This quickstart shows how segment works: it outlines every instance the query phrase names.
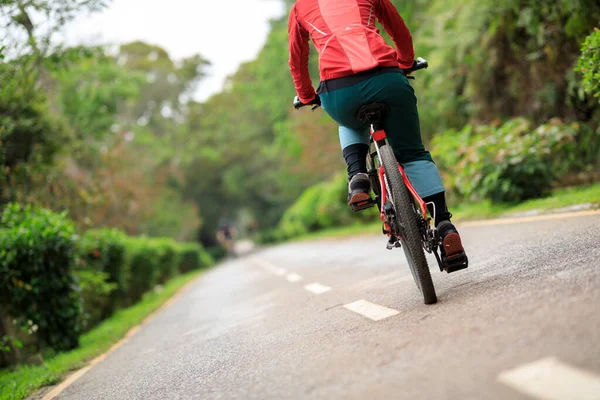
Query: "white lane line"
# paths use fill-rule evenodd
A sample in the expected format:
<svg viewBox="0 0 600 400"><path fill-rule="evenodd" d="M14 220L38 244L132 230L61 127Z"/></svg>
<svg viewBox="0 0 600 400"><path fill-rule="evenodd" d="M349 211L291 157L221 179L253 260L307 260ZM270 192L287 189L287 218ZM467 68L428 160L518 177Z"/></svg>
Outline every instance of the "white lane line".
<svg viewBox="0 0 600 400"><path fill-rule="evenodd" d="M586 371L562 363L552 356L531 363L522 365L513 369L502 372L497 379L501 382L525 394L541 400L596 400L600 398L600 377Z"/></svg>
<svg viewBox="0 0 600 400"><path fill-rule="evenodd" d="M303 286L306 290L315 294L319 294L327 292L331 290L331 287L326 286L316 282Z"/></svg>
<svg viewBox="0 0 600 400"><path fill-rule="evenodd" d="M344 305L345 308L368 318L372 320L377 321L399 314L399 311L383 306L377 304L371 303L363 299L349 304Z"/></svg>
<svg viewBox="0 0 600 400"><path fill-rule="evenodd" d="M302 280L302 277L299 275L295 273L289 273L286 277L286 278L289 282L294 283L299 281Z"/></svg>
<svg viewBox="0 0 600 400"><path fill-rule="evenodd" d="M260 266L261 268L278 276L282 276L286 274L287 273L286 269L278 267L264 260L257 258L253 258L254 262Z"/></svg>

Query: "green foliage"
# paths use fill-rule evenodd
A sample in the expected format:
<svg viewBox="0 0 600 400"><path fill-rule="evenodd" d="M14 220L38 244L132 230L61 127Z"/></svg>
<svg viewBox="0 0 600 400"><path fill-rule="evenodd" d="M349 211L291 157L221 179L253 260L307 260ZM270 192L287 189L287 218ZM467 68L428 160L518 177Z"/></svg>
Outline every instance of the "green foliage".
<svg viewBox="0 0 600 400"><path fill-rule="evenodd" d="M201 245L197 243L178 243L179 262L177 267L180 273L186 273L190 271L208 267L214 264L214 261L212 257L208 252L204 251Z"/></svg>
<svg viewBox="0 0 600 400"><path fill-rule="evenodd" d="M33 339L29 341L34 346L38 343L59 351L77 347L79 332L91 329L118 309L135 303L158 284L163 284L180 273L207 267L215 263L210 256L198 243L179 243L169 238L130 237L115 229L100 229L90 230L78 237L75 233L73 222L66 217L66 213L56 214L48 210L12 203L7 205L0 220L0 309L9 316ZM11 342L4 340L3 348Z"/></svg>
<svg viewBox="0 0 600 400"><path fill-rule="evenodd" d="M345 174L340 174L331 180L315 184L304 191L298 199L284 214L277 230L262 238L263 242L274 240L278 236L282 238L289 238L298 236L321 229L347 225L353 222L361 222L370 221L376 215L370 211L365 211L358 213L354 213L347 204L347 179Z"/></svg>
<svg viewBox="0 0 600 400"><path fill-rule="evenodd" d="M0 87L0 204L14 199L14 187L27 180L33 170L41 168L51 161L59 146L59 142L64 136L62 126L50 116L43 93L35 87L35 75L27 73L30 60L24 60L20 66L15 63L0 63L0 81L4 83Z"/></svg>
<svg viewBox="0 0 600 400"><path fill-rule="evenodd" d="M111 285L114 289L111 292L109 302L102 309L101 318L104 318L111 314L123 301L127 293L128 283L130 273L126 262L125 247L124 243L126 238L125 234L115 229L96 229L86 231L81 237L77 244L80 261L79 269L96 272L95 277L104 276L107 278L106 283Z"/></svg>
<svg viewBox="0 0 600 400"><path fill-rule="evenodd" d="M594 32L586 38L581 47L581 57L579 58L576 70L582 74L583 78L582 82L585 89L600 101L600 29L595 28Z"/></svg>
<svg viewBox="0 0 600 400"><path fill-rule="evenodd" d="M432 152L440 169L444 172L444 180L449 192L461 198L472 200L489 199L495 202L515 202L543 196L549 192L555 180L568 173L593 169L600 156L600 134L587 126L574 123L569 124L557 119L553 119L535 129L531 121L521 118L517 118L500 125L467 126L460 131L451 130L434 138Z"/></svg>
<svg viewBox="0 0 600 400"><path fill-rule="evenodd" d="M38 337L42 343L55 350L67 350L78 346L80 303L75 281L71 273L75 262L74 256L75 252L74 227L64 214L55 214L47 210L13 204L9 204L2 213L0 243L0 304L18 323L24 329Z"/></svg>
<svg viewBox="0 0 600 400"><path fill-rule="evenodd" d="M90 56L86 53L80 54L76 49L68 49L77 55L72 57L70 62L64 61L64 54L61 58L61 63L58 67L54 67L53 76L57 83L58 93L56 99L71 128L81 141L89 146L92 139L98 141L111 133L111 129L117 122L118 113L121 108L134 101L140 87L145 81L144 76L126 70L117 64L116 60L103 54L101 50L95 50Z"/></svg>
<svg viewBox="0 0 600 400"><path fill-rule="evenodd" d="M158 278L158 283L163 284L168 280L177 274L180 254L178 252L178 245L173 239L166 238L151 239L151 245L156 249L158 257L158 267L159 271Z"/></svg>
<svg viewBox="0 0 600 400"><path fill-rule="evenodd" d="M159 260L159 252L157 247L152 245L151 240L147 237L142 236L138 237L128 237L124 242L126 250L127 260L130 270L130 277L128 285L128 300L131 304L136 302L141 299L143 294L154 287L157 283L160 275Z"/></svg>
<svg viewBox="0 0 600 400"><path fill-rule="evenodd" d="M88 268L75 270L73 274L79 286L82 305L82 313L80 317L83 331L87 331L98 324L102 320L107 317L112 309L111 302L111 293L117 289L117 284L109 282L110 274L92 269Z"/></svg>
<svg viewBox="0 0 600 400"><path fill-rule="evenodd" d="M43 365L21 365L11 369L0 369L0 399L16 400L25 398L37 391L41 387L58 383L67 374L97 356L107 351L112 345L118 341L132 328L139 324L149 315L163 304L185 285L199 276L199 270L177 277L166 284L163 290L150 293L141 301L133 306L119 311L96 327L82 335L80 341L82 346L71 351L45 357Z"/></svg>
<svg viewBox="0 0 600 400"><path fill-rule="evenodd" d="M472 0L462 1L433 0L420 7L414 20L409 22L418 53L430 60L431 68L418 75L416 84L424 135L428 138L449 128L459 128L470 121L487 122L521 115L540 123L552 117L590 119L587 115L589 104L572 99L576 84L569 76L578 57L580 41L600 19L600 3L594 0L509 0L501 2L489 0Z"/></svg>

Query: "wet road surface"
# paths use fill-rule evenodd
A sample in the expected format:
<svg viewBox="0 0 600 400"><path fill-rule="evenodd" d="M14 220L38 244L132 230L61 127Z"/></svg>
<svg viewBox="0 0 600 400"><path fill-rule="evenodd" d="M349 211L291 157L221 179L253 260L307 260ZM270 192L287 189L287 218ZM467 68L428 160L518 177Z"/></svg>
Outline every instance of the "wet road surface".
<svg viewBox="0 0 600 400"><path fill-rule="evenodd" d="M450 274L440 273L432 256L429 260L439 303L425 306L411 276L402 250L385 251L385 236L370 236L291 243L267 248L208 271L170 307L161 312L127 342L59 395L58 399L478 399L600 399L600 214L486 225L465 224L459 228L470 259L469 269Z"/></svg>

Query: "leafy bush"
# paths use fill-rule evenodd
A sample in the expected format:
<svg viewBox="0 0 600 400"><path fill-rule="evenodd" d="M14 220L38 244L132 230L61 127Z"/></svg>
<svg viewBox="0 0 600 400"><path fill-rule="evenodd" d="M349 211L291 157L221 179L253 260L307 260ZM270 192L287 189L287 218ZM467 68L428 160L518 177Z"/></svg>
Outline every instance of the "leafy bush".
<svg viewBox="0 0 600 400"><path fill-rule="evenodd" d="M76 283L72 273L75 260L75 232L73 223L63 214L56 214L44 209L35 209L29 205L25 207L15 204L9 204L3 211L1 223L2 229L0 236L0 304L7 313L15 318L20 326L38 337L42 343L56 350L68 350L78 346L80 306Z"/></svg>
<svg viewBox="0 0 600 400"><path fill-rule="evenodd" d="M178 251L178 245L174 240L167 238L158 238L154 239L150 239L150 245L156 249L158 256L157 262L158 272L158 283L163 284L168 280L177 274L177 270L179 262L180 255Z"/></svg>
<svg viewBox="0 0 600 400"><path fill-rule="evenodd" d="M180 243L178 246L179 259L178 266L179 273L184 273L201 268L205 268L214 264L214 260L210 254L202 248L201 244L195 243Z"/></svg>
<svg viewBox="0 0 600 400"><path fill-rule="evenodd" d="M124 240L126 251L127 262L130 269L130 278L128 284L128 302L131 304L142 298L143 294L152 288L157 284L160 275L159 266L159 252L157 247L153 245L151 240L143 235L138 237L129 237Z"/></svg>
<svg viewBox="0 0 600 400"><path fill-rule="evenodd" d="M279 229L275 228L268 229L264 229L260 231L255 235L254 239L255 243L260 244L271 244L276 243L284 239Z"/></svg>
<svg viewBox="0 0 600 400"><path fill-rule="evenodd" d="M209 252L204 250L199 244L198 246L198 250L200 255L200 259L199 268L206 268L211 266L215 264L215 259Z"/></svg>
<svg viewBox="0 0 600 400"><path fill-rule="evenodd" d="M581 50L581 56L578 61L576 70L582 73L583 77L582 83L585 89L600 100L600 29L595 28L594 32L588 36L582 45Z"/></svg>
<svg viewBox="0 0 600 400"><path fill-rule="evenodd" d="M583 171L593 168L600 154L600 145L599 134L586 126L575 123L567 124L558 119L553 119L535 129L531 122L523 118L515 118L501 125L467 126L460 131L451 130L434 138L432 152L442 172L445 183L449 192L461 198L476 200L487 198L495 202L515 202L542 196L548 192L556 179L570 172Z"/></svg>
<svg viewBox="0 0 600 400"><path fill-rule="evenodd" d="M321 193L324 187L324 183L318 183L305 190L294 204L286 211L282 217L279 227L281 234L287 237L291 237L301 235L315 230L319 228L317 216L315 211L318 205Z"/></svg>
<svg viewBox="0 0 600 400"><path fill-rule="evenodd" d="M88 269L107 274L107 282L115 285L103 315L107 317L117 308L127 292L127 283L129 275L129 270L125 258L125 247L124 243L126 236L123 232L115 229L96 229L87 231L82 236L77 245L80 259L81 268Z"/></svg>
<svg viewBox="0 0 600 400"><path fill-rule="evenodd" d="M81 322L83 331L87 331L109 316L113 309L111 306L111 293L117 289L117 284L110 282L110 277L108 273L103 272L89 268L76 270L73 274L79 284L82 307Z"/></svg>

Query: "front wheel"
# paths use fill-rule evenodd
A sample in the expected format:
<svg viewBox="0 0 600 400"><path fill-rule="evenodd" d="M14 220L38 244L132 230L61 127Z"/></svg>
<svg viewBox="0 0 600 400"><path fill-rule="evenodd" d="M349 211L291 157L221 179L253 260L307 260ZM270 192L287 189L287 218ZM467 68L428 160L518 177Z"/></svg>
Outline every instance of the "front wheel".
<svg viewBox="0 0 600 400"><path fill-rule="evenodd" d="M414 202L408 191L400 173L396 159L389 145L384 145L379 150L388 186L388 190L391 194L393 207L397 221L393 229L398 231L405 254L414 279L416 284L423 296L424 304L433 304L437 302L437 298L428 265L421 242L421 234L417 222L418 217Z"/></svg>

